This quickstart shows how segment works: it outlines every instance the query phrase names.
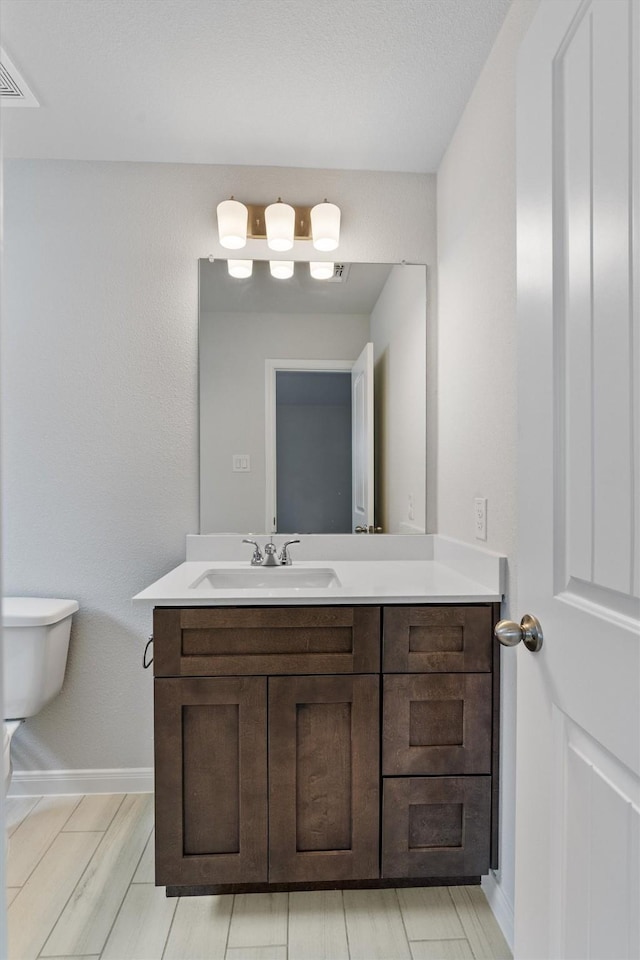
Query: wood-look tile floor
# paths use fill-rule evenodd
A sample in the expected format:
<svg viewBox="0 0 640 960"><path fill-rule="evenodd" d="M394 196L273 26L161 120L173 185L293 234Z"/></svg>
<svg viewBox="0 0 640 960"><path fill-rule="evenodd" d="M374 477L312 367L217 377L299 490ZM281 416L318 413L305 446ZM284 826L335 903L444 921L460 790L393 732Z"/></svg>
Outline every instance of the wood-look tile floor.
<svg viewBox="0 0 640 960"><path fill-rule="evenodd" d="M51 957L90 960L324 960L500 960L512 956L479 887L448 887L366 891L323 891L168 899L153 883L153 811L151 794L24 798L9 798L7 805L7 827L10 839L7 869L8 882L9 960L32 960Z"/></svg>

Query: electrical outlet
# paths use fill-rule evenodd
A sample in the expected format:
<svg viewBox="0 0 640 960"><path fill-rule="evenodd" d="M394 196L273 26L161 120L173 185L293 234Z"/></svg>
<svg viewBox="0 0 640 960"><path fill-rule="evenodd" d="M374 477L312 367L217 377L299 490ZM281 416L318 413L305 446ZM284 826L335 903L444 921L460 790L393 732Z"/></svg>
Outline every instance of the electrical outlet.
<svg viewBox="0 0 640 960"><path fill-rule="evenodd" d="M474 520L475 538L486 541L487 537L487 498L475 498L474 503Z"/></svg>
<svg viewBox="0 0 640 960"><path fill-rule="evenodd" d="M233 472L250 472L251 470L250 455L244 454L234 454L232 457L232 468Z"/></svg>

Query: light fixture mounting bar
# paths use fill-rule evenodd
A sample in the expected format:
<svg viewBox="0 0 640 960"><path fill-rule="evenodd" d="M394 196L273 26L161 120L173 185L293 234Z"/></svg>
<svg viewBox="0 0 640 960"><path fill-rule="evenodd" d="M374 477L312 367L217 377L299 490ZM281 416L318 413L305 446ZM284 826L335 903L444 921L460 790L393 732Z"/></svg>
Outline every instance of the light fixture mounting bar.
<svg viewBox="0 0 640 960"><path fill-rule="evenodd" d="M247 203L248 213L247 237L251 239L266 239L265 204L257 204ZM302 207L294 206L295 214L294 240L312 240L310 215L311 207L307 206Z"/></svg>

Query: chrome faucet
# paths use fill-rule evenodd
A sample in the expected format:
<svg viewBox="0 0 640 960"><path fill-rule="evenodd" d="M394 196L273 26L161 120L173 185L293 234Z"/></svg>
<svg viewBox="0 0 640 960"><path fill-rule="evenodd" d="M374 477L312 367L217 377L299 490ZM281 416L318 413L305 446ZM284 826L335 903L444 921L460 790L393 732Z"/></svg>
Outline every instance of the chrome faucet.
<svg viewBox="0 0 640 960"><path fill-rule="evenodd" d="M264 545L264 555L258 543L254 539L243 538L243 543L251 544L254 548L251 560L251 565L255 566L259 565L272 567L282 565L288 566L292 564L291 558L288 552L288 547L296 543L300 543L300 539L295 539L287 541L283 544L281 552L277 557L277 548L272 539Z"/></svg>

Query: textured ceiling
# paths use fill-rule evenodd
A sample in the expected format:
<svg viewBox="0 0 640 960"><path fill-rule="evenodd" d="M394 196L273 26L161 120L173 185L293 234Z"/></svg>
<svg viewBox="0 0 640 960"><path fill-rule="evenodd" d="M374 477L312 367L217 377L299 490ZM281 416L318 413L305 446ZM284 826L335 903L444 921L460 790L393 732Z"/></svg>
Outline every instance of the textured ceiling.
<svg viewBox="0 0 640 960"><path fill-rule="evenodd" d="M426 172L435 171L509 7L510 0L51 0L2 0L2 44L41 102L38 110L4 109L2 117L5 156L20 157L238 164Z"/></svg>

